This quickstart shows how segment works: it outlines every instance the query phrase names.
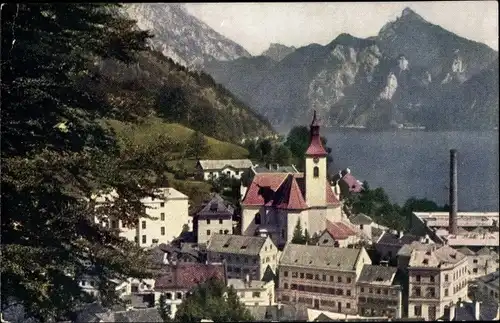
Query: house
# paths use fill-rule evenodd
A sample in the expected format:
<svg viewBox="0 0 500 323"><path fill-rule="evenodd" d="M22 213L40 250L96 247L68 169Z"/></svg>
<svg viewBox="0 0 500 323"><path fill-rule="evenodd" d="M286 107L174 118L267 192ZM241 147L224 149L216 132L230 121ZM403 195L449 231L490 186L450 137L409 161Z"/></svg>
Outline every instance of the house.
<svg viewBox="0 0 500 323"><path fill-rule="evenodd" d="M445 313L442 318L443 321L497 321L500 319L499 308L499 304L492 302L487 303L475 302L466 302L460 301L457 303L452 305L445 310Z"/></svg>
<svg viewBox="0 0 500 323"><path fill-rule="evenodd" d="M308 312L305 306L298 305L284 304L279 303L271 306L254 306L248 307L249 311L255 320L255 321L266 322L304 322L308 321Z"/></svg>
<svg viewBox="0 0 500 323"><path fill-rule="evenodd" d="M231 278L227 280L228 286L232 286L237 294L241 302L246 306L258 306L275 305L275 285L273 280L266 281L258 280L252 280L248 274L245 279Z"/></svg>
<svg viewBox="0 0 500 323"><path fill-rule="evenodd" d="M248 159L228 159L226 160L199 160L196 165L196 177L201 180L209 180L218 178L223 175L233 178L240 179L243 172L247 169L253 166L252 162Z"/></svg>
<svg viewBox="0 0 500 323"><path fill-rule="evenodd" d="M214 278L222 281L227 285L227 275L225 265L220 263L216 264L184 263L180 264L165 266L155 279L154 289L155 297L155 301L158 302L161 294L165 295L166 305L170 310L171 316L174 317L178 306L183 302L188 292L200 284L204 283L210 279Z"/></svg>
<svg viewBox="0 0 500 323"><path fill-rule="evenodd" d="M352 175L350 169L346 168L345 170L340 171L336 174L332 176L332 182L338 184L340 191L340 198L342 199L352 194L353 193L357 193L361 192L363 188L363 184Z"/></svg>
<svg viewBox="0 0 500 323"><path fill-rule="evenodd" d="M374 223L372 219L368 216L360 213L349 217L349 222L355 226L360 232L362 232L363 236L370 240L371 240L372 236L372 226Z"/></svg>
<svg viewBox="0 0 500 323"><path fill-rule="evenodd" d="M133 228L129 228L121 220L110 217L107 221L100 223L104 226L109 226L120 231L119 235L137 243L140 247L149 247L152 245L160 243L168 243L180 235L186 225L189 229L192 226L191 219L188 214L188 196L171 187L159 188L156 192L160 197L156 198L152 197L148 197L141 199L141 203L146 207L146 213L153 218L140 218L137 226ZM100 195L95 198L96 207L114 199L117 195L116 190L108 194L104 195Z"/></svg>
<svg viewBox="0 0 500 323"><path fill-rule="evenodd" d="M499 255L492 248L484 247L475 252L466 247L462 247L457 249L460 252L466 256L468 260L469 266L469 275L472 280L478 277L487 275L494 272L498 270L499 266Z"/></svg>
<svg viewBox="0 0 500 323"><path fill-rule="evenodd" d="M500 282L499 278L500 276L500 272L497 268L497 271L484 276L478 277L476 280L477 286L476 299L485 301L490 300L499 303L500 301L499 297L500 291Z"/></svg>
<svg viewBox="0 0 500 323"><path fill-rule="evenodd" d="M210 200L202 206L202 209L195 214L193 222L194 231L197 237L198 244L206 244L210 238L212 234L216 233L229 235L233 234L233 224L234 208L219 195L215 193Z"/></svg>
<svg viewBox="0 0 500 323"><path fill-rule="evenodd" d="M414 242L414 247L409 256L407 269L408 285L408 317L415 318L423 318L427 320L435 320L443 315L445 307L451 303L455 303L461 299L466 299L468 294L468 286L469 276L467 268L468 264L466 256L460 253L447 245L441 246L433 244L423 245L423 247L417 247Z"/></svg>
<svg viewBox="0 0 500 323"><path fill-rule="evenodd" d="M278 301L287 304L298 304L317 309L346 314L357 315L357 308L356 282L365 264L371 264L371 261L365 249L341 248L334 248L323 246L287 244L280 259L279 274Z"/></svg>
<svg viewBox="0 0 500 323"><path fill-rule="evenodd" d="M325 246L341 247L344 248L355 244L360 241L360 240L356 232L350 228L343 222L330 222L328 219L326 222L326 228L319 238L318 241L318 245Z"/></svg>
<svg viewBox="0 0 500 323"><path fill-rule="evenodd" d="M358 279L356 284L357 288L358 302L358 313L362 316L383 317L388 316L392 318L401 318L402 314L402 287L397 279L397 268L386 266L365 264Z"/></svg>
<svg viewBox="0 0 500 323"><path fill-rule="evenodd" d="M205 261L205 257L204 253L199 249L188 243L183 243L180 247L171 244L167 245L165 244L161 244L155 247L150 250L150 255L153 262L156 268L160 268L167 264L188 263L200 263Z"/></svg>
<svg viewBox="0 0 500 323"><path fill-rule="evenodd" d="M320 137L320 126L315 112L310 128L310 143L305 153L305 173L263 173L255 175L242 201L242 221L241 230L242 234L250 236L264 232L269 235L276 245L281 248L287 242L292 240L294 230L299 220L304 230L307 229L311 235L320 234L325 230L327 219L333 222L338 222L343 218L341 204L327 177L327 153L322 145Z"/></svg>
<svg viewBox="0 0 500 323"><path fill-rule="evenodd" d="M397 255L399 251L404 245L408 245L414 242L420 241L420 237L412 234L403 234L403 232L394 233L386 231L374 242L374 247L381 259L393 263L397 261Z"/></svg>
<svg viewBox="0 0 500 323"><path fill-rule="evenodd" d="M276 273L278 262L278 249L269 237L246 236L236 235L228 235L214 234L211 237L207 246L207 260L210 262L218 262L225 261L227 265L228 278L235 278L244 279L248 274L252 280L261 280L269 267L272 272Z"/></svg>

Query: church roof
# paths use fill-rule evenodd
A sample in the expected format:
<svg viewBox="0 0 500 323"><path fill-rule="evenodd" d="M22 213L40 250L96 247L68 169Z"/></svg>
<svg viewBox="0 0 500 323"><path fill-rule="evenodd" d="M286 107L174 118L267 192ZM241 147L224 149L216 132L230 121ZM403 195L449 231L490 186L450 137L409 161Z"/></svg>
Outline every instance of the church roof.
<svg viewBox="0 0 500 323"><path fill-rule="evenodd" d="M308 208L305 198L305 185L303 173L288 174L286 173L267 173L265 174L256 174L246 193L241 205L246 206L271 206L282 209L287 209L302 210ZM327 183L325 192L327 205L338 205L339 201L335 196L329 184Z"/></svg>
<svg viewBox="0 0 500 323"><path fill-rule="evenodd" d="M350 236L356 235L355 234L355 232L348 227L348 226L341 222L332 222L328 220L326 222L326 231L336 240L342 240L346 239Z"/></svg>
<svg viewBox="0 0 500 323"><path fill-rule="evenodd" d="M324 157L328 155L327 151L325 149L322 144L321 139L319 132L319 130L320 126L319 121L316 115L316 111L314 111L313 119L311 124L310 127L310 143L305 153L306 156L313 156Z"/></svg>

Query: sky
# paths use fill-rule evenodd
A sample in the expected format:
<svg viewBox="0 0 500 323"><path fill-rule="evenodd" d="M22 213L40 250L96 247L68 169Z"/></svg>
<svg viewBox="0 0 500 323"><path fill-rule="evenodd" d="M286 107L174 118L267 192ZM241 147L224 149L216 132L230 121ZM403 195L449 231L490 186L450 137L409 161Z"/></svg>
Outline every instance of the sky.
<svg viewBox="0 0 500 323"><path fill-rule="evenodd" d="M498 51L498 1L430 1L426 2L331 2L255 3L187 3L186 10L221 34L241 45L253 55L258 55L268 48L271 43L278 43L289 46L301 47L313 43L324 45L330 42L343 32L362 38L376 35L383 25L396 19L407 6L428 21L466 38L484 43Z"/></svg>

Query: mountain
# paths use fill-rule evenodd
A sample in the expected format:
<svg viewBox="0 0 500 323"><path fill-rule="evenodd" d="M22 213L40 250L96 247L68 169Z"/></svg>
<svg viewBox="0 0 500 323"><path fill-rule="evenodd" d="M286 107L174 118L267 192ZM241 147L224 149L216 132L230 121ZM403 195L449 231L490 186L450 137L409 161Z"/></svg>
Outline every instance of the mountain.
<svg viewBox="0 0 500 323"><path fill-rule="evenodd" d="M364 39L343 33L327 45L311 44L297 49L279 61L259 57L241 58L227 62L212 62L203 69L245 102L270 120L273 125L283 130L289 129L292 125L305 123L309 120L312 110L317 110L326 126L357 126L375 129L386 129L404 124L421 125L431 129L474 129L488 127L497 122L498 108L498 89L492 87L498 83L498 53L486 45L465 39L427 21L407 7L396 20L386 24L376 36ZM443 118L451 111L456 114L457 118Z"/></svg>
<svg viewBox="0 0 500 323"><path fill-rule="evenodd" d="M289 47L281 44L275 43L271 43L269 48L266 50L260 55L265 56L266 56L278 62L280 61L288 55L295 51L297 49L293 46Z"/></svg>
<svg viewBox="0 0 500 323"><path fill-rule="evenodd" d="M153 48L162 52L165 56L169 57L176 63L189 67L196 67L203 66L207 61L216 60L222 61L231 60L241 57L247 57L251 56L243 47L223 36L195 17L189 14L182 4L172 3L127 3L123 5L123 12L131 18L136 20L139 28L150 30L154 35L151 44Z"/></svg>
<svg viewBox="0 0 500 323"><path fill-rule="evenodd" d="M156 118L168 123L178 123L182 125L201 132L206 135L220 140L239 144L243 138L269 136L275 133L268 121L256 113L223 87L215 82L210 76L202 72L190 71L157 51L150 50L141 53L138 58L138 62L128 66L112 60L103 60L96 63L94 68L99 77L87 81L95 91L107 99L120 103L122 109L130 111L140 120ZM120 119L120 110L115 113L115 119Z"/></svg>

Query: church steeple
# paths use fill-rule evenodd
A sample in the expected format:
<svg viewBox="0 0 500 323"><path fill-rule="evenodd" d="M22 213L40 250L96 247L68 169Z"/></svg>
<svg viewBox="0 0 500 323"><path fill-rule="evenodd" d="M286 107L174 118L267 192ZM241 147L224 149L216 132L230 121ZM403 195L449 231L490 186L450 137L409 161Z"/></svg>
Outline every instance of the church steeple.
<svg viewBox="0 0 500 323"><path fill-rule="evenodd" d="M305 155L308 156L323 157L328 155L321 142L319 121L315 110L314 111L313 119L310 126L310 143L308 148L306 151Z"/></svg>

